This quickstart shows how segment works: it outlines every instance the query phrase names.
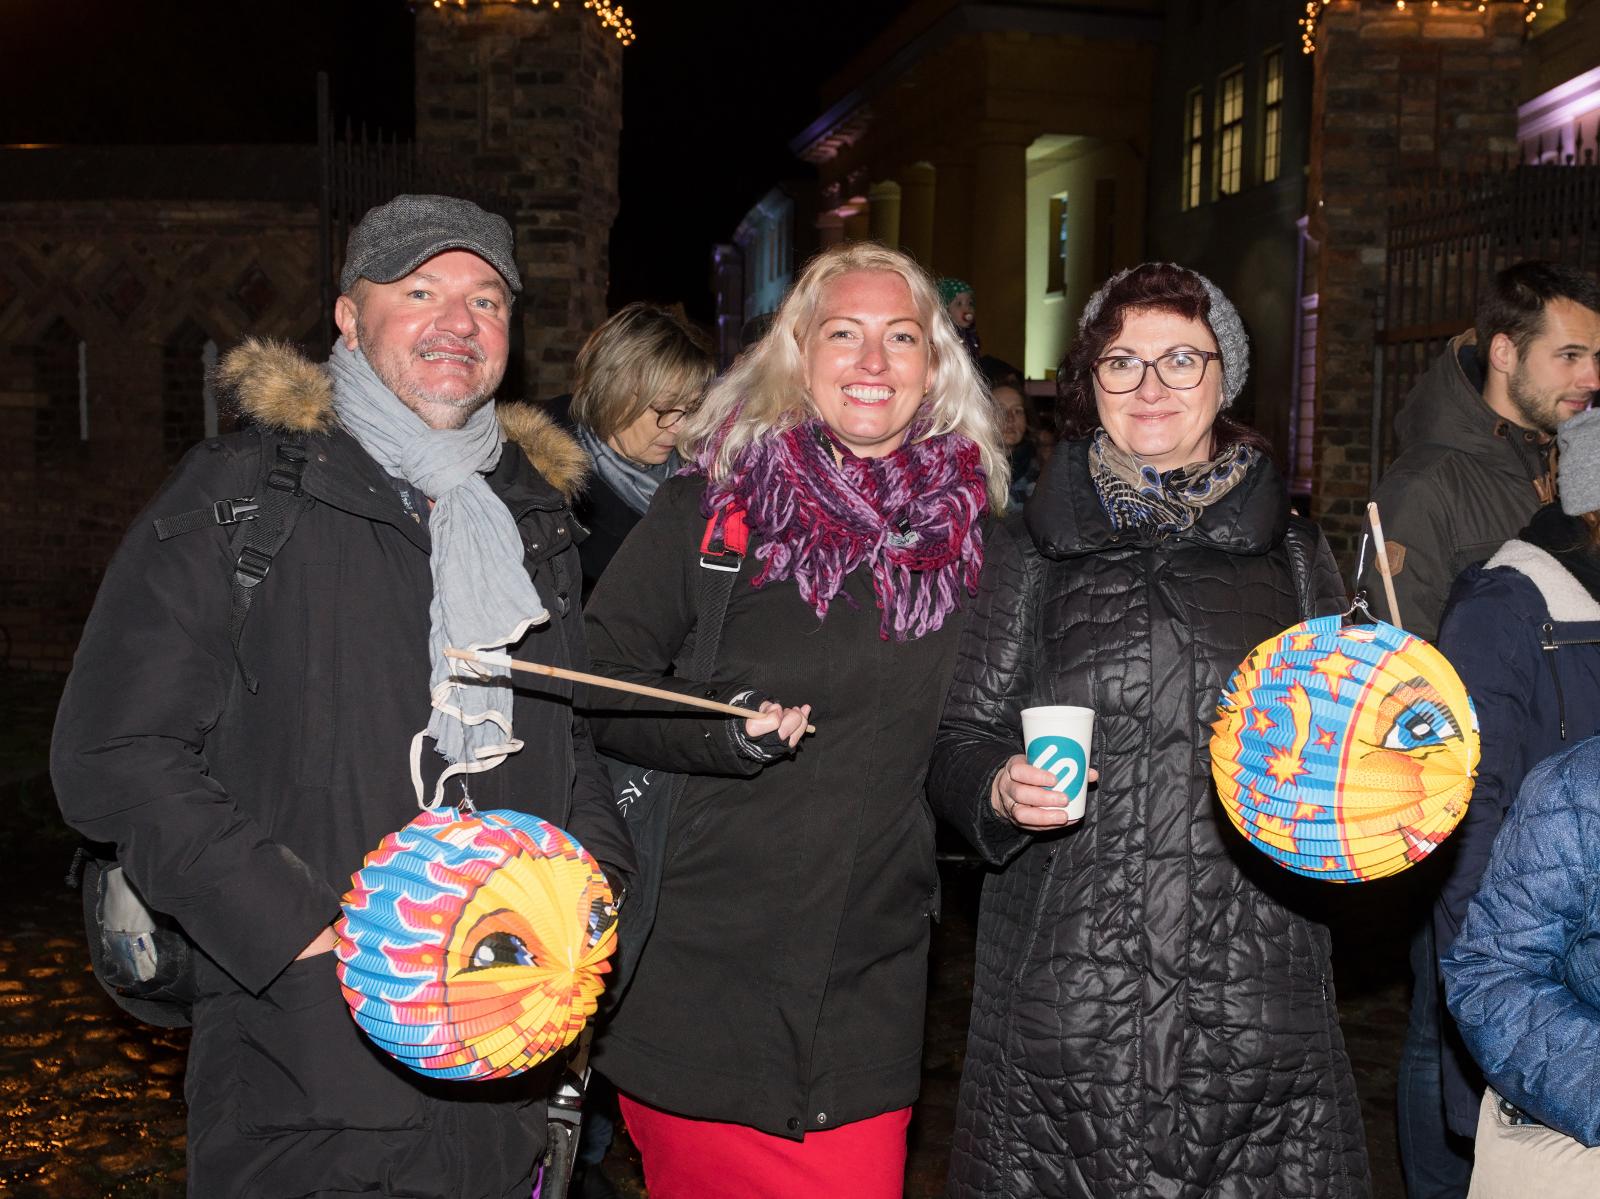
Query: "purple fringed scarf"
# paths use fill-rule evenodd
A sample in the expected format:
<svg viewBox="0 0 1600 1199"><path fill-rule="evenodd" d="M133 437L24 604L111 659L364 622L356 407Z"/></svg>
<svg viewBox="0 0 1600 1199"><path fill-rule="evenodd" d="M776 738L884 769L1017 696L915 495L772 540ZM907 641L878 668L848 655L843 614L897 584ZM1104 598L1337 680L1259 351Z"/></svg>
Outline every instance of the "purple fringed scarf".
<svg viewBox="0 0 1600 1199"><path fill-rule="evenodd" d="M986 481L977 444L956 433L918 441L913 427L903 448L883 458L859 458L836 440L821 421L813 420L785 432L762 438L744 451L728 479L707 489L703 510L707 518L741 508L760 542L754 553L764 563L752 586L794 578L801 595L822 619L850 573L864 562L870 565L877 605L883 613L879 636L902 641L935 631L959 604L961 589L975 595L983 560L981 516L987 509Z"/></svg>

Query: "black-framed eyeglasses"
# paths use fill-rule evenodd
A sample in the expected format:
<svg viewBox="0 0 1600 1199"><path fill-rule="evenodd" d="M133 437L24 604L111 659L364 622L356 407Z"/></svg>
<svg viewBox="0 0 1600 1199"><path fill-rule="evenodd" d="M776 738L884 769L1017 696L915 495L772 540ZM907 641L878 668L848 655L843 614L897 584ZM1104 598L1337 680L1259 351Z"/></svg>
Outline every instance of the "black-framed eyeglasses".
<svg viewBox="0 0 1600 1199"><path fill-rule="evenodd" d="M652 405L649 410L654 414L658 428L665 429L672 427L687 416L691 416L698 410L698 406L694 407L678 407L663 409L657 408Z"/></svg>
<svg viewBox="0 0 1600 1199"><path fill-rule="evenodd" d="M1223 357L1217 352L1193 350L1174 350L1149 361L1130 355L1108 355L1095 360L1092 367L1095 378L1102 389L1109 394L1121 394L1134 391L1142 384L1147 369L1154 366L1159 382L1172 390L1188 390L1200 385L1209 362Z"/></svg>

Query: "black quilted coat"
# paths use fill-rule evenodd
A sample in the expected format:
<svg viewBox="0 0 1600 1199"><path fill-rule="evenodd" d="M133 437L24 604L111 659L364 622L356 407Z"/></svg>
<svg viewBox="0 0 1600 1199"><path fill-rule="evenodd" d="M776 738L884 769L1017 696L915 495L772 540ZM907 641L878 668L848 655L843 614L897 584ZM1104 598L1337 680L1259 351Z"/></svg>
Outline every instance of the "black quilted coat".
<svg viewBox="0 0 1600 1199"><path fill-rule="evenodd" d="M1316 526L1290 514L1280 476L1265 459L1180 536L1118 534L1106 519L1089 478L1086 441L1062 446L1026 511L1029 534L993 538L982 593L967 626L929 780L935 807L965 833L994 869L984 887L969 1042L952 1157L950 1194L965 1197L1348 1197L1370 1193L1354 1080L1335 1014L1328 931L1303 913L1306 884L1246 845L1228 825L1212 787L1208 743L1220 688L1247 650L1308 614L1339 611L1343 587ZM1041 704L1084 704L1097 710L1091 761L1101 772L1083 823L1069 831L1031 836L996 816L987 803L992 777L1021 746L1020 709Z"/></svg>

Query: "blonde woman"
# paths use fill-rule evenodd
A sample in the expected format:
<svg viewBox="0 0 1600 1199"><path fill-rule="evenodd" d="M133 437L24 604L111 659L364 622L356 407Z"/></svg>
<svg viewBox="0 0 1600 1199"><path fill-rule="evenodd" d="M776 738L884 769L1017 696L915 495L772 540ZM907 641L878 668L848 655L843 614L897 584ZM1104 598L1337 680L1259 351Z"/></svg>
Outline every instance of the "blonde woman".
<svg viewBox="0 0 1600 1199"><path fill-rule="evenodd" d="M697 409L715 373L715 362L703 333L673 310L636 302L627 305L592 332L577 356L574 392L550 402L553 415L574 432L594 464L586 488L573 510L589 535L579 543L586 597L627 534L642 517L659 485L683 465L675 448L685 417Z"/></svg>
<svg viewBox="0 0 1600 1199"><path fill-rule="evenodd" d="M1002 509L1008 480L993 407L927 276L905 255L868 243L829 249L808 266L768 330L685 423L681 445L700 472L668 482L595 591L586 615L595 668L609 674L761 707L760 719L699 719L640 705L594 724L601 748L638 764L685 773L666 849L656 919L631 984L595 1052L596 1066L616 1083L653 1199L840 1195L884 1199L901 1194L910 1106L919 1089L928 926L939 902L932 817L923 795L925 773L961 624L978 582L989 515ZM686 678L668 671L695 630L707 526L714 546L732 540L743 522L750 540L729 600L712 677ZM819 731L800 741L807 718Z"/></svg>

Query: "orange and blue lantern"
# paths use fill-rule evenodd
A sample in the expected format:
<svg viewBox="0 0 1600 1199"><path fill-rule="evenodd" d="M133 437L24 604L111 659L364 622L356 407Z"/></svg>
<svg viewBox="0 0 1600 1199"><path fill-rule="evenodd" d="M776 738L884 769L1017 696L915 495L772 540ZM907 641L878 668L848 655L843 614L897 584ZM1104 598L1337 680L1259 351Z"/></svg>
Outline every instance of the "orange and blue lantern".
<svg viewBox="0 0 1600 1199"><path fill-rule="evenodd" d="M447 809L425 811L408 825L384 838L353 877L336 930L339 979L354 1019L372 1041L416 1072L435 1078L484 1080L511 1076L542 1062L573 1041L596 1008L616 942L616 916L608 883L594 859L566 831L533 816L508 810L463 813Z"/></svg>
<svg viewBox="0 0 1600 1199"><path fill-rule="evenodd" d="M1289 871L1330 881L1361 882L1396 874L1433 853L1465 815L1479 759L1477 716L1460 678L1436 647L1390 624L1345 625L1338 615L1306 621L1257 646L1235 670L1221 701L1211 743L1213 777L1224 809L1235 828L1257 848Z"/></svg>

